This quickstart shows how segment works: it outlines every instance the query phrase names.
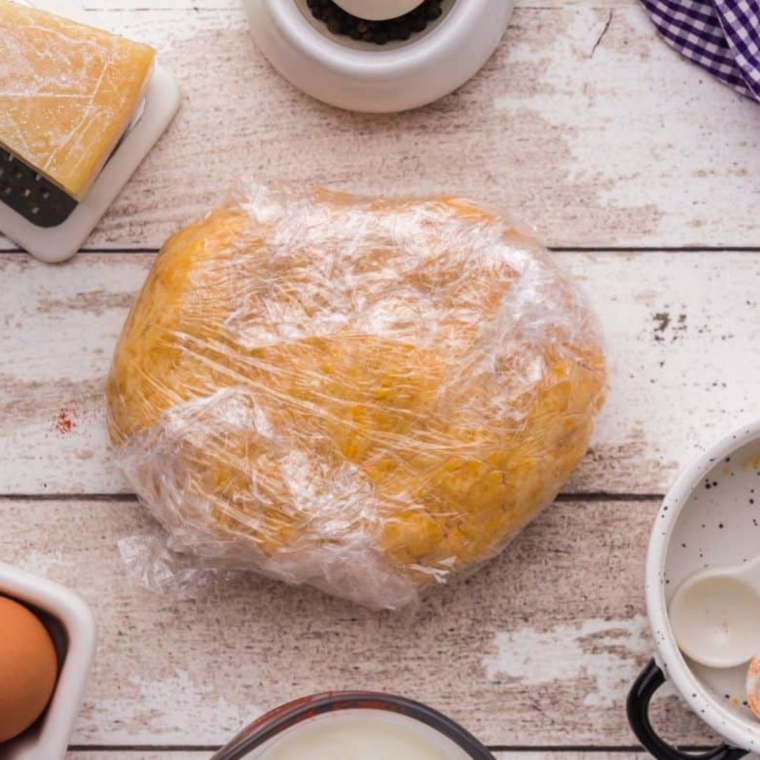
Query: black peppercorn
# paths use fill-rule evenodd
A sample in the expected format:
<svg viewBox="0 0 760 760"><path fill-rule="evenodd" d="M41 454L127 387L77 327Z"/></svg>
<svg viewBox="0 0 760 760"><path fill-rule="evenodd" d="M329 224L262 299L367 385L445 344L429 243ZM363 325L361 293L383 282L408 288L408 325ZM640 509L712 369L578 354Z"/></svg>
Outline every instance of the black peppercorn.
<svg viewBox="0 0 760 760"><path fill-rule="evenodd" d="M444 0L425 0L419 7L400 17L383 21L372 21L361 19L343 10L332 0L307 0L306 4L314 18L325 23L329 32L337 36L347 36L354 40L359 40L383 46L389 42L409 40L412 35L424 31L429 23L441 17L443 13L442 4Z"/></svg>

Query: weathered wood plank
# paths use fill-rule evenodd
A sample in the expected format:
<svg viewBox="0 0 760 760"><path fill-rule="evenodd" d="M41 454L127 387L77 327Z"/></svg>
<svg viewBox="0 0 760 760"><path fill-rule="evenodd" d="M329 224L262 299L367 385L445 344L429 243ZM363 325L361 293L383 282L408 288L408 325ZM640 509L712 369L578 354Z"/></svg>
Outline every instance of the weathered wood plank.
<svg viewBox="0 0 760 760"><path fill-rule="evenodd" d="M242 0L116 0L112 2L105 0L67 0L79 11L106 13L127 10L133 12L141 12L150 13L162 10L181 12L196 12L212 10L232 10L237 11L241 8ZM634 5L638 0L515 0L515 8L526 8L565 7L569 5L579 5L597 7L628 7ZM50 3L57 0L45 0Z"/></svg>
<svg viewBox="0 0 760 760"><path fill-rule="evenodd" d="M204 760L209 757L210 752L203 750L166 751L143 751L96 750L92 751L72 751L67 754L67 760ZM568 751L543 751L495 752L495 757L500 760L640 760L647 755L642 752L581 752L570 750Z"/></svg>
<svg viewBox="0 0 760 760"><path fill-rule="evenodd" d="M185 98L182 112L87 244L89 248L156 248L178 227L201 214L228 192L241 173L254 172L359 191L389 193L459 192L501 203L538 227L548 244L564 247L760 245L760 193L752 171L760 146L760 110L682 60L658 38L647 16L635 1L614 9L590 3L517 9L509 35L483 73L457 93L426 109L395 116L368 116L344 113L319 104L300 94L274 73L252 44L242 10L236 6L196 10L92 10L92 20L157 45L163 61L178 74Z"/></svg>
<svg viewBox="0 0 760 760"><path fill-rule="evenodd" d="M591 450L567 488L571 492L664 493L680 466L716 435L756 415L756 381L760 368L757 284L760 277L760 254L567 254L557 255L586 290L603 323L608 344L611 392ZM23 255L7 255L0 259L0 493L117 493L129 490L109 456L105 433L102 394L103 383L123 320L152 260L152 255L87 254L58 269L37 264Z"/></svg>
<svg viewBox="0 0 760 760"><path fill-rule="evenodd" d="M100 628L97 662L73 740L76 745L216 745L263 711L300 695L331 689L368 688L404 694L423 700L453 716L492 746L630 746L635 742L626 724L623 698L652 649L643 603L643 570L649 529L658 505L652 502L559 503L548 510L499 558L471 577L433 594L412 618L372 613L306 589L293 589L249 575L210 585L198 599L178 602L130 587L116 544L123 537L156 537L155 527L136 502L29 501L0 499L0 530L3 559L75 587L92 606ZM673 737L693 744L707 739L701 726L672 695L658 698L659 719ZM599 577L615 577L620 583L598 583Z"/></svg>
<svg viewBox="0 0 760 760"><path fill-rule="evenodd" d="M209 751L201 750L167 751L155 750L146 751L140 750L118 750L105 749L101 750L77 750L69 751L66 756L67 760L206 760L210 755Z"/></svg>
<svg viewBox="0 0 760 760"><path fill-rule="evenodd" d="M156 750L151 751L135 750L130 751L116 750L87 750L69 752L66 760L201 760L209 757L208 750L185 750L176 752ZM555 751L549 752L544 751L528 752L494 752L495 757L499 760L544 760L640 760L647 755L643 752L578 752L573 750L563 751Z"/></svg>

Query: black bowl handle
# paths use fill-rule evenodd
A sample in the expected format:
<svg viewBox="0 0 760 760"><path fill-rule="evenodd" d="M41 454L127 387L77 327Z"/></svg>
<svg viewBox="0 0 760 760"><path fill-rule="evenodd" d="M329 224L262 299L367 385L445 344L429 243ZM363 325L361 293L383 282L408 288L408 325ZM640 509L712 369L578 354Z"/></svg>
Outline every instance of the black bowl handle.
<svg viewBox="0 0 760 760"><path fill-rule="evenodd" d="M693 754L681 751L662 740L652 727L649 717L649 705L654 694L666 680L663 672L653 659L647 665L638 677L629 693L627 701L627 713L629 724L643 747L658 760L738 760L749 753L744 750L735 748L725 744L700 754Z"/></svg>

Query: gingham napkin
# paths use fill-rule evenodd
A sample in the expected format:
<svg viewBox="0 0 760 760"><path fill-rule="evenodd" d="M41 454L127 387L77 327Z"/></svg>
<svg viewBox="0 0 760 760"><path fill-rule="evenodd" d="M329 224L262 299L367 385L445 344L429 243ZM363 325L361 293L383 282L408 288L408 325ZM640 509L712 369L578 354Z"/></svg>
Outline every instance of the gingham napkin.
<svg viewBox="0 0 760 760"><path fill-rule="evenodd" d="M743 95L760 101L760 0L642 0L660 33L667 42L688 58L704 68Z"/></svg>

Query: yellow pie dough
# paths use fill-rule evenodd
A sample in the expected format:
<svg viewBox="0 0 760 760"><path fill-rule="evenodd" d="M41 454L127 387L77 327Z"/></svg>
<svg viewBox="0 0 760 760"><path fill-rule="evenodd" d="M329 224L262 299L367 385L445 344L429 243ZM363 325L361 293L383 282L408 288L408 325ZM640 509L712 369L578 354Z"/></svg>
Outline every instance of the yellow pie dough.
<svg viewBox="0 0 760 760"><path fill-rule="evenodd" d="M550 503L586 449L605 390L604 360L594 317L547 252L498 214L461 199L373 200L290 186L254 185L234 201L173 236L162 249L122 331L107 386L110 431L122 465L141 498L169 531L173 549L197 554L221 566L249 567L292 583L307 583L373 607L397 608L414 599L420 589L496 555L515 534Z"/></svg>

